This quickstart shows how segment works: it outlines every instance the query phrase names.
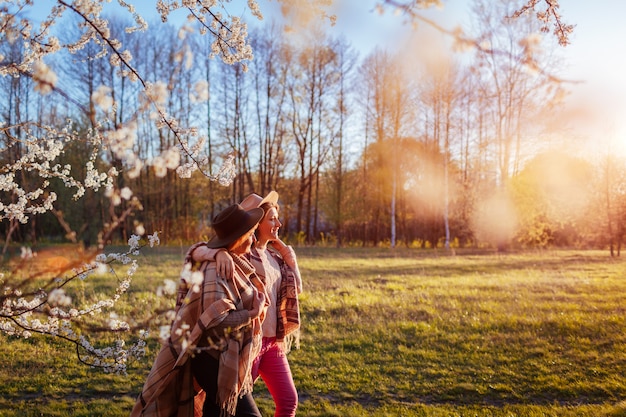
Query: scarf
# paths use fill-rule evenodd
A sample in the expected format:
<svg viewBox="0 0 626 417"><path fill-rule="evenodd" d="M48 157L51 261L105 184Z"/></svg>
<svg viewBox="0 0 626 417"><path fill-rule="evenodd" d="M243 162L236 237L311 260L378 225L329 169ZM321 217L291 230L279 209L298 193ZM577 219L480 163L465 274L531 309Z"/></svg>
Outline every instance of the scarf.
<svg viewBox="0 0 626 417"><path fill-rule="evenodd" d="M283 343L287 335L292 335L297 347L299 339L297 332L300 327L300 316L298 296L298 291L296 283L296 272L273 250L268 250L265 251L275 259L280 266L281 280L277 296L276 308L277 312L277 320L276 339L278 343ZM262 260L257 251L253 248L250 254L250 261L260 276L261 281L265 281L265 271L266 265L263 264Z"/></svg>
<svg viewBox="0 0 626 417"><path fill-rule="evenodd" d="M284 340L286 336L290 335L300 329L300 314L298 296L295 273L285 262L281 262L281 281L277 301L278 318L277 323L277 340Z"/></svg>
<svg viewBox="0 0 626 417"><path fill-rule="evenodd" d="M244 327L237 337L230 337L227 341L227 348L220 356L220 366L218 376L218 384L217 403L230 415L235 415L237 403L239 397L252 391L253 382L251 376L251 367L254 359L260 351L262 334L261 325L263 316L252 320L251 326ZM254 268L243 256L236 255L231 253L237 272L233 278L233 284L240 295L244 308L250 309L255 292L252 290L253 285L257 290L265 292L265 289Z"/></svg>
<svg viewBox="0 0 626 417"><path fill-rule="evenodd" d="M250 263L242 257L233 255L237 265L234 280L221 279L216 276L215 263L203 262L199 269L205 275L200 288L194 288L182 278L179 287L176 311L176 318L172 324L168 341L162 346L133 409L130 417L141 416L192 416L198 409L198 402L204 394L195 387L191 369L191 357L196 347L208 330L222 322L231 311L251 308L254 293L252 281L261 282ZM226 335L222 341L226 348L220 355L218 378L219 386L216 401L221 407L224 414L235 415L238 397L252 391L251 365L261 346L261 322L258 317L249 325Z"/></svg>

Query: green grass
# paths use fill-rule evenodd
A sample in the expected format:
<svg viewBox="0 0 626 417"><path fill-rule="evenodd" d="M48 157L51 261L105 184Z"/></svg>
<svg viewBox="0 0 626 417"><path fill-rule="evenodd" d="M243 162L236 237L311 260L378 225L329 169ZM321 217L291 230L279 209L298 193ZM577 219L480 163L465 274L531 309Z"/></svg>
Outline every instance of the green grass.
<svg viewBox="0 0 626 417"><path fill-rule="evenodd" d="M610 258L606 252L555 251L505 254L459 252L453 257L434 251L404 249L320 248L298 248L298 256L306 290L301 296L302 324L301 348L290 353L290 362L300 397L298 416L326 416L626 416L626 261ZM127 416L151 366L158 347L154 338L149 342L147 359L132 365L127 376L106 375L77 363L74 350L63 342L37 337L25 340L0 336L0 416ZM180 270L184 248L147 248L140 260L140 268L120 309L134 318L133 323L151 322L154 337L165 319L150 312L173 305L173 300L158 299L153 293L165 278L176 279ZM89 278L77 290L88 300L106 287L106 280ZM255 396L264 415L272 416L273 403L262 382L255 387Z"/></svg>

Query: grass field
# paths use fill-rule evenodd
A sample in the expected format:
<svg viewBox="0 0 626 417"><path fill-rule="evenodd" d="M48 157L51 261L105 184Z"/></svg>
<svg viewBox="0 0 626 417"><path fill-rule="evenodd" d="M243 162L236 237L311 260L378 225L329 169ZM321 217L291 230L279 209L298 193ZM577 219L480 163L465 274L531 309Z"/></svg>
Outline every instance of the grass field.
<svg viewBox="0 0 626 417"><path fill-rule="evenodd" d="M573 416L626 416L626 261L610 258L607 252L554 251L504 254L458 252L453 256L441 252L403 249L323 248L297 248L305 286L301 299L302 321L301 348L290 353L290 362L300 397L298 416ZM145 360L131 365L127 376L107 375L77 363L75 351L67 344L39 337L24 340L0 336L0 416L127 416L151 366L158 347L153 337ZM140 268L120 309L140 322L149 319L154 329L164 321L149 313L156 308L166 308L173 300L159 300L153 293L166 277L176 280L185 248L158 248L146 250L140 260ZM90 278L74 291L87 300L108 286L107 280ZM255 396L264 416L273 416L273 403L261 382L255 386Z"/></svg>

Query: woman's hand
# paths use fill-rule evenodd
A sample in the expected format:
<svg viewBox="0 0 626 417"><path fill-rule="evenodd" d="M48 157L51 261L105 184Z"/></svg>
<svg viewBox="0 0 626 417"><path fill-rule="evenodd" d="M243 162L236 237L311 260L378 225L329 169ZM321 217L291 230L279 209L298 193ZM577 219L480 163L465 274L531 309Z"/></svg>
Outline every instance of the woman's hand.
<svg viewBox="0 0 626 417"><path fill-rule="evenodd" d="M218 276L223 277L229 280L233 278L234 270L234 262L231 256L228 251L224 250L220 250L215 256L216 264L216 271Z"/></svg>
<svg viewBox="0 0 626 417"><path fill-rule="evenodd" d="M259 291L255 289L255 296L253 299L252 309L248 311L251 319L255 319L259 317L264 310L265 304L265 294L263 291Z"/></svg>
<svg viewBox="0 0 626 417"><path fill-rule="evenodd" d="M287 248L287 246L281 239L271 240L271 245L280 253Z"/></svg>

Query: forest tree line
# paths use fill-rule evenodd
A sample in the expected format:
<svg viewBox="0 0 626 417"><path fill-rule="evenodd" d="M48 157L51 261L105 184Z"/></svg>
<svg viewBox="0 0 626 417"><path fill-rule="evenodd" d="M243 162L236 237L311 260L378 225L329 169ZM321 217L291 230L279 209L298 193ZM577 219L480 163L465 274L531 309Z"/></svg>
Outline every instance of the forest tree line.
<svg viewBox="0 0 626 417"><path fill-rule="evenodd" d="M515 7L512 1L495 4L479 0L473 2L471 21L480 30L472 36L492 48L474 49L452 56L442 52L451 46L423 39L397 52L375 49L362 55L347 40L326 35L323 26L306 35L290 36L276 23L250 31L255 58L250 63L229 65L210 59L210 41L196 33L170 25L155 25L139 38L124 34L125 22L110 16L111 28L132 54L135 65L150 81L167 80L165 108L183 126L199 126L197 134L204 136L205 172L216 173L223 161L233 156L236 172L234 183L224 187L197 171L189 179L172 170L130 165L112 146L99 146L89 141L67 144L57 163L77 170L94 149L102 155L100 171L119 170L117 191L129 186L137 200L121 195L118 207L100 192L88 190L86 198L77 201L58 179L49 179L58 196L58 207L28 223L0 221L0 234L6 244L68 241L93 242L112 212L133 209L111 241L128 239L140 223L147 233L159 230L163 243L190 242L209 237L211 218L221 209L253 192L264 195L271 189L280 193L282 234L291 244L376 245L431 247L529 247L568 246L620 249L626 212L623 162L608 152L591 155L576 152L576 138L568 132L549 130L550 117L560 110L563 86L552 76L560 64L550 40L537 37L539 23L531 18L505 19ZM119 142L132 141L136 153L146 158L166 158L160 166L169 165L164 151L177 144L171 131L147 122L156 116L141 109L141 89L97 58L97 45L90 43L47 64L64 75L62 88L46 96L32 94L36 84L29 77L0 78L2 118L11 129L0 141L2 164L21 159L29 136L42 133L21 127L21 120L40 120L42 125L70 126L87 138L92 130L127 125L128 120L136 120L133 132L119 129ZM3 59L19 61L26 52L21 43L0 43ZM104 92L115 100L116 106L106 115L97 103ZM1 188L2 202L18 198ZM30 180L27 168L19 173L26 188ZM529 61L530 50L540 59Z"/></svg>

